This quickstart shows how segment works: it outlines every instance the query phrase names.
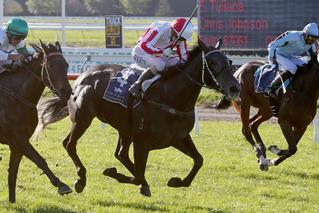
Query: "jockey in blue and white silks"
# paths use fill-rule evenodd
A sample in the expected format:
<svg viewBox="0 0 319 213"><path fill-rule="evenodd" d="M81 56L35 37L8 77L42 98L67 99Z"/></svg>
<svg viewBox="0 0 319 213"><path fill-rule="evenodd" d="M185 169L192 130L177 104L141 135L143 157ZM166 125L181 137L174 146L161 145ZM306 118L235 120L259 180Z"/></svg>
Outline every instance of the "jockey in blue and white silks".
<svg viewBox="0 0 319 213"><path fill-rule="evenodd" d="M270 96L276 98L275 92L277 88L281 85L281 77L283 82L296 73L298 66L301 66L309 61L309 58L303 56L307 55L312 56L316 51L315 41L319 39L319 29L317 23L308 23L302 31L288 31L282 34L268 45L268 53L269 51L268 59L271 64L278 65L278 69L280 72L272 82L270 86L269 93Z"/></svg>

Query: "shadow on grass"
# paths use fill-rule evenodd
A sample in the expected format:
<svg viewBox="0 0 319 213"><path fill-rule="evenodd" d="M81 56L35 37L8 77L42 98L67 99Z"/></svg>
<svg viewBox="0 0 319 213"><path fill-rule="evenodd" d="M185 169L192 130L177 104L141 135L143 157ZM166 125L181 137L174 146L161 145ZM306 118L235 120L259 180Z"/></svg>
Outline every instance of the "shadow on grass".
<svg viewBox="0 0 319 213"><path fill-rule="evenodd" d="M75 213L78 211L74 211L65 209L55 206L43 206L38 208L37 208L32 211L32 212L39 213L46 213L50 212L55 213Z"/></svg>
<svg viewBox="0 0 319 213"><path fill-rule="evenodd" d="M168 212L172 212L170 211L173 210L168 207L172 204L159 203L161 204L151 203L153 204L130 203L124 203L109 201L98 201L100 202L95 202L96 205L99 205L103 207L120 207L129 208L141 211L149 211ZM213 208L197 206L187 206L183 207L180 208L181 211L190 212L202 211L214 213L228 213L231 211L222 210Z"/></svg>
<svg viewBox="0 0 319 213"><path fill-rule="evenodd" d="M282 170L284 171L282 173L287 176L293 176L297 177L301 179L310 179L319 180L319 175L318 173L314 174L309 173L305 172L286 170Z"/></svg>
<svg viewBox="0 0 319 213"><path fill-rule="evenodd" d="M43 206L30 210L32 209L26 209L22 207L14 206L8 206L7 210L12 210L21 213L26 213L31 211L37 213L71 213L76 213L76 211L69 210L56 206ZM15 205L13 204L7 204L10 205Z"/></svg>

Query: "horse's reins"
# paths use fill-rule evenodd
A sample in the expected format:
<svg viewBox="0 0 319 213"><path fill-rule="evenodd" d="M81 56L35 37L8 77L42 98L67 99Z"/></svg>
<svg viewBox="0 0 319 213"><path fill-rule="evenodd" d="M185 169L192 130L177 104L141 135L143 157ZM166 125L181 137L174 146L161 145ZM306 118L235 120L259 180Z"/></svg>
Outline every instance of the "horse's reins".
<svg viewBox="0 0 319 213"><path fill-rule="evenodd" d="M31 70L27 64L25 66L28 71L38 80L44 84L44 85L49 87L53 92L56 92L57 90L54 86L50 77L47 67L47 59L52 56L62 55L62 53L58 52L52 52L54 53L44 54L44 56L41 72L41 77L40 77ZM36 108L36 105L32 103L26 99L18 95L9 89L1 86L0 84L0 89L6 94L12 97L13 97L22 103L30 107L31 108ZM45 70L49 84L49 85L46 84L44 80L44 70Z"/></svg>

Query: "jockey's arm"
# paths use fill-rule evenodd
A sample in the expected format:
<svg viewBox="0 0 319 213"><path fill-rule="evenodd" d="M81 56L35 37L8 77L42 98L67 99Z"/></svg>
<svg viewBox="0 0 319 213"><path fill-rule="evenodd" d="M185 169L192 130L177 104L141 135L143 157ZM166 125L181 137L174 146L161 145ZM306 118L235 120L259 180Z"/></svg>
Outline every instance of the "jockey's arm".
<svg viewBox="0 0 319 213"><path fill-rule="evenodd" d="M180 61L183 62L187 61L189 58L189 54L187 50L187 45L186 41L181 41L177 43L176 50L178 56Z"/></svg>
<svg viewBox="0 0 319 213"><path fill-rule="evenodd" d="M268 45L268 58L269 62L270 62L274 61L275 57L275 53L276 49L286 45L290 42L288 41L290 41L295 39L293 35L287 32L281 35L273 41Z"/></svg>
<svg viewBox="0 0 319 213"><path fill-rule="evenodd" d="M155 47L154 45L156 44L159 39L161 35L161 31L156 28L153 28L155 29L149 31L145 36L149 35L149 36L146 40L142 39L140 46L143 50L149 54L154 55L158 55L163 53L163 50L160 49Z"/></svg>
<svg viewBox="0 0 319 213"><path fill-rule="evenodd" d="M11 59L8 59L9 54L5 52L0 50L0 61L4 61L9 60Z"/></svg>
<svg viewBox="0 0 319 213"><path fill-rule="evenodd" d="M29 50L25 47L27 46L23 46L22 48L17 49L17 52L20 54L24 55L26 57L30 55L32 55L32 53L28 51Z"/></svg>

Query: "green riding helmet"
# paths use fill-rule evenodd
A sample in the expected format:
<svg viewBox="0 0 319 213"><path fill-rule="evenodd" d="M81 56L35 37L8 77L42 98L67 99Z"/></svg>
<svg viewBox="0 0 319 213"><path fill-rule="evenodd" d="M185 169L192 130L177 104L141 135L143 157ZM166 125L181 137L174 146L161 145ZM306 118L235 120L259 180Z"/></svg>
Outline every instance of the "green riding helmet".
<svg viewBox="0 0 319 213"><path fill-rule="evenodd" d="M28 30L29 30L27 22L25 20L17 18L13 18L7 22L7 30L8 34L15 36L22 36L26 37L28 34Z"/></svg>

